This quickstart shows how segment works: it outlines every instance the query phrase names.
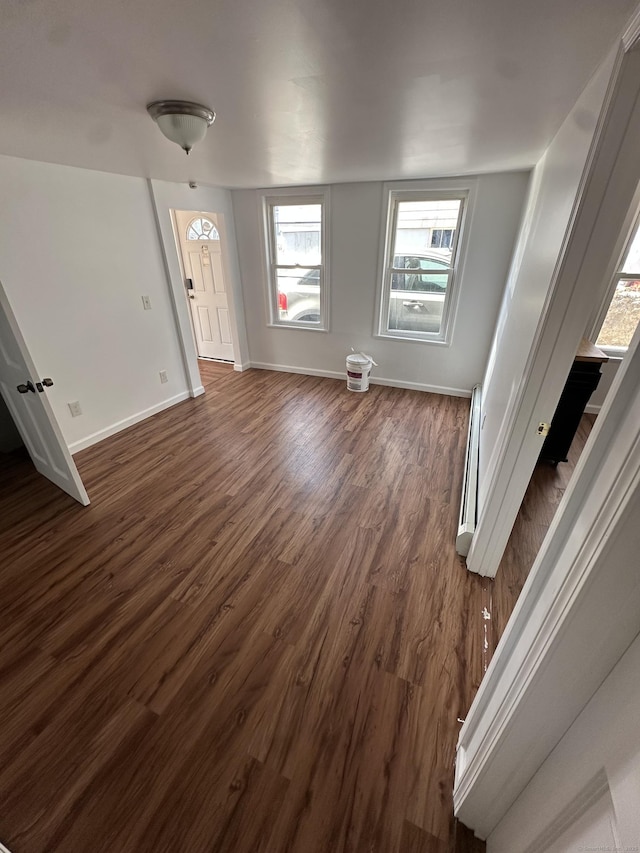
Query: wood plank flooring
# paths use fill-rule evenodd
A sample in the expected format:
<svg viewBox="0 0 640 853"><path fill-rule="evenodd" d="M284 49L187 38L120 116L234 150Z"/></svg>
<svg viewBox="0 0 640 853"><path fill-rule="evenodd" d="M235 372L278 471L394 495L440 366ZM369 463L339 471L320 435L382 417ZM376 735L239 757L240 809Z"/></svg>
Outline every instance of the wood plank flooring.
<svg viewBox="0 0 640 853"><path fill-rule="evenodd" d="M547 461L539 462L534 471L495 579L490 589L491 602L488 608L491 614L490 655L493 654L548 530L591 431L596 415L584 414L568 455L568 461L554 466Z"/></svg>
<svg viewBox="0 0 640 853"><path fill-rule="evenodd" d="M351 394L339 381L261 371L235 372L227 365L205 364L202 369L206 395L188 400L79 454L76 459L93 504L84 510L16 458L2 468L0 598L0 839L15 853L213 853L438 853L482 850L483 846L451 818L455 738L483 673L483 609L489 601L490 582L467 572L454 547L470 401L372 385L368 394Z"/></svg>

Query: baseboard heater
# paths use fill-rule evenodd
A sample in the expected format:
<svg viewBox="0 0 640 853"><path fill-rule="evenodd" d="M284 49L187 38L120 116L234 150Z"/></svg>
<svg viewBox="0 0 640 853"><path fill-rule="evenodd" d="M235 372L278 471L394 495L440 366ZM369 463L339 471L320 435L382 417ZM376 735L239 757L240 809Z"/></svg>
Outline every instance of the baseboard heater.
<svg viewBox="0 0 640 853"><path fill-rule="evenodd" d="M456 539L456 550L458 554L467 557L476 525L477 515L479 449L482 391L481 385L475 385L472 392L469 429L466 453L462 495L458 531Z"/></svg>

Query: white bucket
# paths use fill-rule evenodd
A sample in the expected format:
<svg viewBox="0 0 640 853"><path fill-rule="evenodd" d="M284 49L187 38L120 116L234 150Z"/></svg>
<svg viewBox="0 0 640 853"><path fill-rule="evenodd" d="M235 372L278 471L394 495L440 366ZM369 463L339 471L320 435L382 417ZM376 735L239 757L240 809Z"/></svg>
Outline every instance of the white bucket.
<svg viewBox="0 0 640 853"><path fill-rule="evenodd" d="M361 353L357 353L346 357L347 382L347 389L351 391L360 392L364 392L368 390L369 386L369 376L371 368L374 363L371 358Z"/></svg>

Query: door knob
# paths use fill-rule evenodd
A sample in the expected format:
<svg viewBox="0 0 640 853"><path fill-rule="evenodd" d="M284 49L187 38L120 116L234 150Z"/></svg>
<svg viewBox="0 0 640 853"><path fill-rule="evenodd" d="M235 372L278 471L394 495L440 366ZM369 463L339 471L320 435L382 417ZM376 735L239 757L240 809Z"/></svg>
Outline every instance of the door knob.
<svg viewBox="0 0 640 853"><path fill-rule="evenodd" d="M25 384L19 384L16 389L22 394L28 393L29 391L35 393L35 388L32 382L30 380Z"/></svg>

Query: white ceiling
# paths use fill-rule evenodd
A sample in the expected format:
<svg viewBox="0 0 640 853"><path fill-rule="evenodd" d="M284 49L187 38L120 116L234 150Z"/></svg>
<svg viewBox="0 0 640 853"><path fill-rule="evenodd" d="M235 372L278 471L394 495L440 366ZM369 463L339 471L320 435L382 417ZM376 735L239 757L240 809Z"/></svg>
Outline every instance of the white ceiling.
<svg viewBox="0 0 640 853"><path fill-rule="evenodd" d="M244 187L418 177L524 168L537 160L632 13L636 0L0 0L0 153L120 173L181 181L192 179L221 186ZM162 98L182 98L203 102L218 112L215 124L189 158L162 135L144 110L147 102Z"/></svg>

